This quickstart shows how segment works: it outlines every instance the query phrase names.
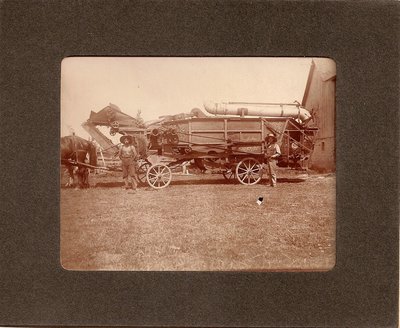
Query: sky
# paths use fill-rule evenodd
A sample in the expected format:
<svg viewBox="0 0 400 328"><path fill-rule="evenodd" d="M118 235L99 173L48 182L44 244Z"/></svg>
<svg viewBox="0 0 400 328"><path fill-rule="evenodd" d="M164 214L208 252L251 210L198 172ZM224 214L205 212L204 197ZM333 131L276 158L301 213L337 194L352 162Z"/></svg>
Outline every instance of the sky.
<svg viewBox="0 0 400 328"><path fill-rule="evenodd" d="M302 100L312 59L308 58L225 57L69 57L62 60L61 71L61 136L69 135L72 131L86 140L89 136L80 125L90 117L90 111L98 112L111 103L117 105L125 114L135 117L139 109L145 121L156 119L163 115L189 113L192 108L203 108L204 101L225 102L285 102L290 103Z"/></svg>

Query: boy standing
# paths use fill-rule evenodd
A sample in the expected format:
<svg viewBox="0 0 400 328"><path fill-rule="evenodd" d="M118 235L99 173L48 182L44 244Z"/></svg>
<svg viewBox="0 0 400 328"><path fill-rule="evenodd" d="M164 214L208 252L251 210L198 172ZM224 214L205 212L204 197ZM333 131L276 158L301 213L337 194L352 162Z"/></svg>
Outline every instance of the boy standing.
<svg viewBox="0 0 400 328"><path fill-rule="evenodd" d="M265 152L265 158L268 171L269 178L270 180L270 184L272 187L276 187L277 182L276 169L276 162L277 158L281 155L280 147L277 143L277 139L275 135L273 134L268 134L266 138L265 139L266 143Z"/></svg>

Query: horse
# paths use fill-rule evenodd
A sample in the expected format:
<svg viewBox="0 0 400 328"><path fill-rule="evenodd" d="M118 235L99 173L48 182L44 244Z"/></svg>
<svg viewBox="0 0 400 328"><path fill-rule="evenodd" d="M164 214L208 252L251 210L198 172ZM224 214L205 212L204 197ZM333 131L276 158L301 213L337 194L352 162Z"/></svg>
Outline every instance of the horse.
<svg viewBox="0 0 400 328"><path fill-rule="evenodd" d="M68 163L69 160L76 161L76 162L85 163L86 157L88 153L89 157L89 164L93 166L97 166L97 152L96 147L93 143L82 138L74 135L70 136L66 136L61 138L60 143L60 150L61 162L65 165L68 170L69 176L69 181L66 186L74 186L74 166ZM85 188L89 187L88 179L88 175L89 171L86 167L78 165L77 173L78 179L78 186L81 188Z"/></svg>

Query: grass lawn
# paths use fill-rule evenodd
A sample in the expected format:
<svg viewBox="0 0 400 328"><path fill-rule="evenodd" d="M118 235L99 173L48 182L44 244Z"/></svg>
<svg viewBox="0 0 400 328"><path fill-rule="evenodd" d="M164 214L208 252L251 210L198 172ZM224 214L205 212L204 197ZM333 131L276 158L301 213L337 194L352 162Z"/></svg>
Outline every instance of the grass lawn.
<svg viewBox="0 0 400 328"><path fill-rule="evenodd" d="M64 268L74 270L168 270L173 271L222 270L329 270L335 265L335 175L311 175L307 180L279 179L277 189L261 184L250 186L228 183L218 175L174 176L171 185L164 189L156 190L143 186L134 194L123 190L120 175L95 175L90 182L97 186L84 190L61 188L61 262ZM256 201L261 196L265 199L260 206Z"/></svg>

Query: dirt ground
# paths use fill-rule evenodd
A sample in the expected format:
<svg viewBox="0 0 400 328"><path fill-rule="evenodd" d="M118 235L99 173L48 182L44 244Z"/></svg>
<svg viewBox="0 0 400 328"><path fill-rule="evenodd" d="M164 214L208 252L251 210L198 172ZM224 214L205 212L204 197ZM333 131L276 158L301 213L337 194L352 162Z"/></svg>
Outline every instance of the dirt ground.
<svg viewBox="0 0 400 328"><path fill-rule="evenodd" d="M171 185L161 190L155 190L149 187L141 187L135 194L122 189L122 181L119 173L90 175L92 188L83 190L61 188L61 264L67 270L161 270L175 271L244 270L251 271L266 270L330 270L335 264L335 175L310 175L305 179L301 179L279 175L277 189L265 184L250 186L226 182L221 175L209 174L185 176L174 175ZM263 197L262 205L257 204L258 197Z"/></svg>

